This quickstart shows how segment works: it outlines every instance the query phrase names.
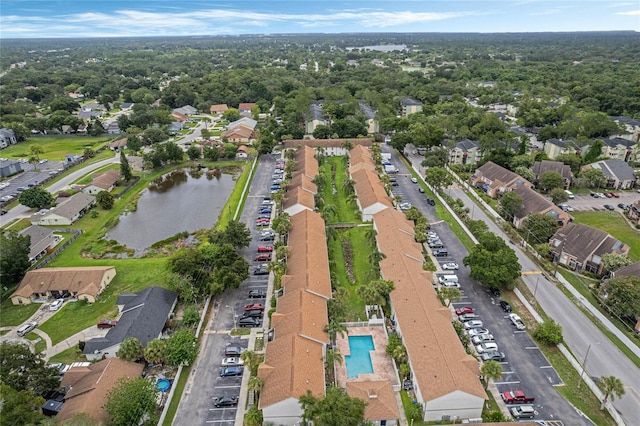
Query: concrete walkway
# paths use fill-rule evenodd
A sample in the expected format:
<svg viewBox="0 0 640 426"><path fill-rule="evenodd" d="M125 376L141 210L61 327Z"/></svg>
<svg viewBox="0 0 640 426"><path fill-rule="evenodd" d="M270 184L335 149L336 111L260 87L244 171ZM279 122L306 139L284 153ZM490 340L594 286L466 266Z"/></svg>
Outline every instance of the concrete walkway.
<svg viewBox="0 0 640 426"><path fill-rule="evenodd" d="M49 339L46 351L44 351L44 356L47 360L53 356L73 346L77 346L80 341L87 341L96 337L104 337L108 331L108 329L98 329L97 326L92 326L80 332L79 332L57 344L52 346L50 339Z"/></svg>

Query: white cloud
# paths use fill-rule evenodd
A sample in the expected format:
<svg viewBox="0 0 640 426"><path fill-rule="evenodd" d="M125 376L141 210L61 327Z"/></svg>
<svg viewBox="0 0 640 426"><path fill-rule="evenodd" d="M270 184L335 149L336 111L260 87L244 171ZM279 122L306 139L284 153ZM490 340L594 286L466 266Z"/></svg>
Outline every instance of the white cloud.
<svg viewBox="0 0 640 426"><path fill-rule="evenodd" d="M640 10L630 10L632 11L621 12L617 12L616 15L627 16L640 16Z"/></svg>

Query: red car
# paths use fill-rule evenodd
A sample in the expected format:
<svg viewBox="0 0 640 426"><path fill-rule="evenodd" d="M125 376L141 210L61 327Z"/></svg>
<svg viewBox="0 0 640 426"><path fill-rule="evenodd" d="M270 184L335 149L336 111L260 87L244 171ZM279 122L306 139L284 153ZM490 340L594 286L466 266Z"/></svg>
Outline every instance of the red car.
<svg viewBox="0 0 640 426"><path fill-rule="evenodd" d="M613 196L613 194L611 193L605 193L604 195L608 198L612 198Z"/></svg>
<svg viewBox="0 0 640 426"><path fill-rule="evenodd" d="M272 246L259 246L257 250L260 253L266 253L274 251Z"/></svg>
<svg viewBox="0 0 640 426"><path fill-rule="evenodd" d="M271 254L269 253L258 254L254 259L256 261L271 261Z"/></svg>
<svg viewBox="0 0 640 426"><path fill-rule="evenodd" d="M468 307L459 308L455 310L456 315L472 314L474 313L474 309L471 307L470 307L466 306Z"/></svg>
<svg viewBox="0 0 640 426"><path fill-rule="evenodd" d="M253 304L249 304L245 305L245 311L257 310L264 311L265 308L263 304L255 303Z"/></svg>
<svg viewBox="0 0 640 426"><path fill-rule="evenodd" d="M117 320L105 319L102 320L101 319L97 325L97 327L100 329L110 328L114 327L117 323Z"/></svg>
<svg viewBox="0 0 640 426"><path fill-rule="evenodd" d="M611 195L615 198L619 198L621 196L617 193L613 193L612 191Z"/></svg>

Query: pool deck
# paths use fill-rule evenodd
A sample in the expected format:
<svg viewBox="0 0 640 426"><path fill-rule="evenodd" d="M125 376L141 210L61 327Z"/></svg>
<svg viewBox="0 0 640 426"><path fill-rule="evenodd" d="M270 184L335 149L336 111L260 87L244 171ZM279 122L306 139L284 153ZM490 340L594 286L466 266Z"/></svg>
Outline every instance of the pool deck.
<svg viewBox="0 0 640 426"><path fill-rule="evenodd" d="M341 363L336 363L336 378L337 382L340 387L346 387L347 382L383 381L388 380L394 386L399 386L400 384L391 359L385 352L388 341L384 330L382 326L372 326L368 327L352 327L348 328L348 335L342 336L338 335L336 341L337 347L344 358L350 354L348 336L372 336L375 350L370 351L371 360L373 368L373 373L369 374L359 374L357 378L351 378L347 379L346 364L346 359Z"/></svg>

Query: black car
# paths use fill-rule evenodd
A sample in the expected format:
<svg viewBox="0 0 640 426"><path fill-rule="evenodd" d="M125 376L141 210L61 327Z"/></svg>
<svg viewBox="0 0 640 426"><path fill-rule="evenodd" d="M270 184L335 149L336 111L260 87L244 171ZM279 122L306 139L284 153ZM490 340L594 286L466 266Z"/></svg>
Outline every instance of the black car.
<svg viewBox="0 0 640 426"><path fill-rule="evenodd" d="M249 327L247 328L260 327L261 322L259 318L248 316L242 316L238 321L238 327L245 328Z"/></svg>
<svg viewBox="0 0 640 426"><path fill-rule="evenodd" d="M8 213L9 212L5 209L1 209L0 211L0 215L4 215Z"/></svg>
<svg viewBox="0 0 640 426"><path fill-rule="evenodd" d="M425 193L425 192L424 188L420 187L419 186L418 191L421 193Z"/></svg>
<svg viewBox="0 0 640 426"><path fill-rule="evenodd" d="M432 206L435 206L436 203L434 202L436 201L430 198L428 198L427 201L428 204Z"/></svg>
<svg viewBox="0 0 640 426"><path fill-rule="evenodd" d="M247 311L242 314L241 319L251 317L257 318L261 318L263 316L263 312L260 310L257 309L253 310Z"/></svg>
<svg viewBox="0 0 640 426"><path fill-rule="evenodd" d="M500 289L496 287L490 287L490 289L489 290L492 296L499 297L500 295Z"/></svg>
<svg viewBox="0 0 640 426"><path fill-rule="evenodd" d="M275 238L276 237L272 234L264 234L260 236L259 241L273 241Z"/></svg>
<svg viewBox="0 0 640 426"><path fill-rule="evenodd" d="M220 396L222 397L218 397L214 398L214 406L217 407L230 407L237 406L238 402L238 396Z"/></svg>
<svg viewBox="0 0 640 426"><path fill-rule="evenodd" d="M512 309L509 303L505 301L500 301L500 306L504 312L512 312Z"/></svg>
<svg viewBox="0 0 640 426"><path fill-rule="evenodd" d="M611 211L615 210L614 206L607 204L606 205L605 203L604 208Z"/></svg>
<svg viewBox="0 0 640 426"><path fill-rule="evenodd" d="M248 297L251 298L266 298L266 291L260 290L250 290L248 294Z"/></svg>
<svg viewBox="0 0 640 426"><path fill-rule="evenodd" d="M443 248L439 248L441 249L436 249L432 250L432 254L436 257L444 257L448 256L448 250Z"/></svg>
<svg viewBox="0 0 640 426"><path fill-rule="evenodd" d="M269 273L269 271L265 268L259 267L261 268L256 268L253 272L254 275L268 275Z"/></svg>
<svg viewBox="0 0 640 426"><path fill-rule="evenodd" d="M625 204L621 203L619 203L618 206L620 209L625 210L627 209L627 206Z"/></svg>

